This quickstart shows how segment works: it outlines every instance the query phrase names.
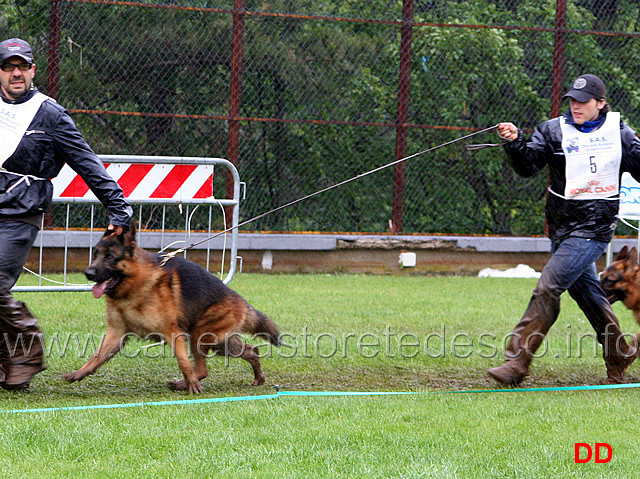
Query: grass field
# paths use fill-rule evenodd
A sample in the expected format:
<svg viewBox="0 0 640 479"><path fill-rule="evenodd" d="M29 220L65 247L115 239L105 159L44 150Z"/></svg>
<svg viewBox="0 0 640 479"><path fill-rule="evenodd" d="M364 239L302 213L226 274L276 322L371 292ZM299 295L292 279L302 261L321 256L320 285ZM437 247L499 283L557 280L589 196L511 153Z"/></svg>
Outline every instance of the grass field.
<svg viewBox="0 0 640 479"><path fill-rule="evenodd" d="M94 375L75 385L62 382L61 375L84 364L105 331L102 300L94 300L90 293L23 293L19 295L39 318L46 337L48 369L34 379L30 394L0 391L0 450L3 477L280 477L543 478L635 478L639 475L636 388L542 391L535 389L604 384L605 367L588 322L569 298L564 298L561 314L523 386L524 392L497 387L486 375L486 369L501 363L504 340L525 309L536 280L462 277L404 277L348 275L277 275L237 274L230 285L279 324L286 345L276 350L263 346L263 368L268 379L263 387L252 387L250 365L239 359L210 358L210 376L203 381L204 393L197 397L170 391L165 382L179 377L178 367L168 348L135 340ZM575 464L575 443L609 443L613 452L610 462ZM270 399L257 398L274 394L276 385L281 391L379 392L410 393L384 396L282 396ZM628 311L616 304L623 330L632 334L639 330ZM630 366L627 381L640 384L640 363ZM186 403L226 397L250 397L243 401ZM81 408L120 404L115 408Z"/></svg>

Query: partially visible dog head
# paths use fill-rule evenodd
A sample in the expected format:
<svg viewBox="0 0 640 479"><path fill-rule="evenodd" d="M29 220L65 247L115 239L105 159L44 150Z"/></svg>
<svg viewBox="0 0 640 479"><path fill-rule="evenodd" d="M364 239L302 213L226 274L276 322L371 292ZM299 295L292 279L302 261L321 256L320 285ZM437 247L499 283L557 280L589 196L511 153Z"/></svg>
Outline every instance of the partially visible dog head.
<svg viewBox="0 0 640 479"><path fill-rule="evenodd" d="M640 293L640 267L638 264L638 252L634 246L630 251L625 245L614 259L614 260L602 273L600 279L600 283L608 298L611 303L619 300L624 301L630 295L635 296Z"/></svg>
<svg viewBox="0 0 640 479"><path fill-rule="evenodd" d="M95 247L93 253L92 262L85 272L87 279L96 283L92 289L94 297L98 298L105 294L110 295L126 277L126 271L125 262L133 257L136 247L135 232L136 234L135 224L132 222L130 229L118 235L113 232L106 230L104 235Z"/></svg>

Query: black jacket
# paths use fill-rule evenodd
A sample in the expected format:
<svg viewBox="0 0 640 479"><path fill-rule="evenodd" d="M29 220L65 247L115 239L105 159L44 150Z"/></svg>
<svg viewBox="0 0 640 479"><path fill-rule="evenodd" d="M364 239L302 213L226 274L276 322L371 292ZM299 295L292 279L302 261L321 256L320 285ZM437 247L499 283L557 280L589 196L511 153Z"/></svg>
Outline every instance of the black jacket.
<svg viewBox="0 0 640 479"><path fill-rule="evenodd" d="M601 199L595 200L568 200L549 193L547 198L546 211L549 237L554 242L560 242L571 236L587 238L607 242L611 240L614 233L619 206L619 201ZM504 144L504 148L515 171L523 177L529 177L548 165L549 169L549 186L555 192L563 194L565 187L565 156L561 145L562 133L559 121L565 121L571 117L567 111L562 119L550 119L536 127L529 141L525 139L522 131L518 130L518 136L516 140ZM620 173L629 172L636 180L640 181L640 141L633 130L621 121L620 126L622 153Z"/></svg>
<svg viewBox="0 0 640 479"><path fill-rule="evenodd" d="M47 179L23 181L7 195L11 185L22 177L5 173L0 174L0 218L9 219L17 219L50 210L53 190L50 179L56 177L66 162L83 178L91 190L107 209L110 223L119 226L128 226L133 212L123 195L122 189L108 174L102 162L88 145L76 127L67 110L52 100L47 99L41 105L14 153L5 161L3 168L11 172ZM19 103L27 101L36 93L35 89L24 96L14 101L1 97L5 103ZM13 194L20 190L20 194Z"/></svg>

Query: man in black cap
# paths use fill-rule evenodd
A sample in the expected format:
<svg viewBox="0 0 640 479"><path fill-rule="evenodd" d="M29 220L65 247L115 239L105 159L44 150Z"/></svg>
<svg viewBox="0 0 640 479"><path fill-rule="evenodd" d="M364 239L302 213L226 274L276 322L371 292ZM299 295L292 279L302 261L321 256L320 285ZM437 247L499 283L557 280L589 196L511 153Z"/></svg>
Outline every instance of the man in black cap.
<svg viewBox="0 0 640 479"><path fill-rule="evenodd" d="M611 112L606 99L606 88L601 79L592 74L584 74L575 80L564 98L568 98L569 108L563 115L538 125L529 140L513 123L499 123L498 134L505 141L504 149L515 171L523 177L531 176L545 167L549 166L549 183L546 213L552 256L545 266L525 312L511 335L505 354L506 362L487 371L492 378L503 384L518 385L528 374L531 360L558 316L560 309L560 295L567 290L582 310L596 332L598 341L602 346L607 372L607 383L622 383L625 371L637 356L637 344L628 345L606 295L600 286L596 272L595 261L601 257L614 234L619 204L620 177L625 170L640 181L640 143L634 131L621 121L619 112Z"/></svg>
<svg viewBox="0 0 640 479"><path fill-rule="evenodd" d="M30 45L24 40L13 38L0 42L0 330L0 387L5 389L26 390L33 376L44 369L43 358L43 339L36 319L22 302L15 300L10 292L21 272L41 224L43 213L51 208L53 189L50 179L56 177L66 162L81 176L107 209L110 224L107 228L119 234L128 226L132 213L118 184L107 174L105 167L80 134L67 111L52 99L39 92L33 83L36 67Z"/></svg>

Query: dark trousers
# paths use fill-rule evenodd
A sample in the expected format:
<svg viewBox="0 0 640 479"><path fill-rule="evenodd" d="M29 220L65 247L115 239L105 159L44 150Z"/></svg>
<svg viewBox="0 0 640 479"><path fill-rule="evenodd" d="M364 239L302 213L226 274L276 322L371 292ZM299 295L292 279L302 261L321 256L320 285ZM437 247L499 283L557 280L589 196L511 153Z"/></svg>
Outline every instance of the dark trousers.
<svg viewBox="0 0 640 479"><path fill-rule="evenodd" d="M571 237L559 243L552 244L552 255L545 267L531 298L527 309L514 331L505 354L508 360L517 361L520 371L526 371L533 356L559 315L560 307L560 295L567 290L586 316L595 331L599 342L603 348L603 357L609 371L613 371L620 366L628 363L628 358L635 352L626 342L614 312L601 287L596 273L595 262L605 251L607 243L581 238Z"/></svg>
<svg viewBox="0 0 640 479"><path fill-rule="evenodd" d="M42 335L38 327L37 320L29 311L23 303L14 299L10 292L19 277L38 232L38 227L19 221L4 221L0 222L0 386L9 388L27 385L32 377L43 369L43 346Z"/></svg>

